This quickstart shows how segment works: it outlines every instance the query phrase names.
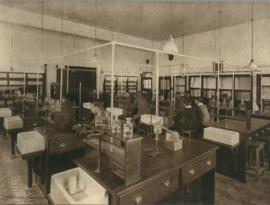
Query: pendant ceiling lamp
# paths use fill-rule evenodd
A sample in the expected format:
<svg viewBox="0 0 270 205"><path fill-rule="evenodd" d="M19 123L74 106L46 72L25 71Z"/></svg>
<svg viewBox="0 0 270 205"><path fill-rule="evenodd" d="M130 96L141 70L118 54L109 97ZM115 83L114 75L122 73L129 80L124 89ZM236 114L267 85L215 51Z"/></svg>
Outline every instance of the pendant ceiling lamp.
<svg viewBox="0 0 270 205"><path fill-rule="evenodd" d="M249 68L252 70L254 70L258 68L254 61L253 55L254 49L254 4L252 1L252 12L251 27L251 60L249 64Z"/></svg>
<svg viewBox="0 0 270 205"><path fill-rule="evenodd" d="M172 61L174 57L173 54L174 53L178 53L178 48L172 36L172 34L170 34L170 38L169 39L166 43L163 48L163 52L164 51L166 52L170 54L168 54L168 58L171 62ZM170 25L171 19L171 14L169 18L169 24L171 30L171 23ZM172 4L170 4L170 15L172 12L171 13L172 8Z"/></svg>

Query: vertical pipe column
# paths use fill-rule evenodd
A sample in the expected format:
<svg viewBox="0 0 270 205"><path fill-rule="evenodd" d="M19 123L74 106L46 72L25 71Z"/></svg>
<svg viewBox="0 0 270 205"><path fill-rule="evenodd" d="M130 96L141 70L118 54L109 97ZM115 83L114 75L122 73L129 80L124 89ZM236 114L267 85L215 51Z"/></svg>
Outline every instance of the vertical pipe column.
<svg viewBox="0 0 270 205"><path fill-rule="evenodd" d="M99 99L99 95L100 85L100 76L101 78L100 71L100 64L98 64L96 71L96 77L97 81L96 79L96 85L97 99Z"/></svg>
<svg viewBox="0 0 270 205"><path fill-rule="evenodd" d="M156 52L156 116L158 116L159 112L159 54L160 53Z"/></svg>
<svg viewBox="0 0 270 205"><path fill-rule="evenodd" d="M37 86L37 98L36 96L37 104L37 108L38 106L39 101L38 103L39 99L39 73L35 74L37 75L36 88Z"/></svg>
<svg viewBox="0 0 270 205"><path fill-rule="evenodd" d="M111 56L112 54L111 59L111 109L113 109L114 105L114 68L115 64L114 66L115 62L115 42L112 42L112 52ZM111 113L111 125L113 121L113 116Z"/></svg>
<svg viewBox="0 0 270 205"><path fill-rule="evenodd" d="M235 105L235 67L233 67L232 82L232 100L233 108L236 106ZM235 114L234 109L233 110L232 113L232 114L233 118Z"/></svg>
<svg viewBox="0 0 270 205"><path fill-rule="evenodd" d="M69 91L69 67L67 67L67 72L66 70L67 74L67 76L66 83L67 81L66 86L66 92L68 95Z"/></svg>
<svg viewBox="0 0 270 205"><path fill-rule="evenodd" d="M262 70L260 74L261 78L260 91L260 102L261 106L260 107L260 111L263 111L263 99L262 92L263 94L262 89L263 89L262 84L263 77L262 74Z"/></svg>
<svg viewBox="0 0 270 205"><path fill-rule="evenodd" d="M217 84L217 103L220 99L220 68L221 64L219 62L218 64L218 69Z"/></svg>
<svg viewBox="0 0 270 205"><path fill-rule="evenodd" d="M82 99L81 101L82 95L82 84L80 80L79 87L79 120L81 120L81 109Z"/></svg>
<svg viewBox="0 0 270 205"><path fill-rule="evenodd" d="M60 71L60 100L59 98L60 102L60 106L62 103L62 98L63 84L63 69L61 66Z"/></svg>
<svg viewBox="0 0 270 205"><path fill-rule="evenodd" d="M220 67L221 65L219 61L218 63L218 69L217 84L217 97L216 106L217 106L216 110L217 118L217 122L219 122L219 108L220 102L219 104L220 100L220 79L219 81L220 75L219 77L220 73Z"/></svg>
<svg viewBox="0 0 270 205"><path fill-rule="evenodd" d="M25 99L26 89L26 73L24 73L24 88L23 93Z"/></svg>

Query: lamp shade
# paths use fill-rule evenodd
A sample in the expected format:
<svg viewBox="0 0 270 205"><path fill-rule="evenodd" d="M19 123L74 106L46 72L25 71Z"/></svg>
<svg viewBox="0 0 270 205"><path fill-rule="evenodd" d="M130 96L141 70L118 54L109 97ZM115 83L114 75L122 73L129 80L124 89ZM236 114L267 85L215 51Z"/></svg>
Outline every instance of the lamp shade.
<svg viewBox="0 0 270 205"><path fill-rule="evenodd" d="M95 64L97 64L99 62L98 55L95 53L91 59L90 58L90 63Z"/></svg>
<svg viewBox="0 0 270 205"><path fill-rule="evenodd" d="M164 51L170 54L174 53L178 53L178 49L176 44L171 34L170 37L170 38L166 43L163 48L163 52Z"/></svg>
<svg viewBox="0 0 270 205"><path fill-rule="evenodd" d="M251 70L255 70L259 67L255 64L254 59L252 59L249 65L249 67Z"/></svg>

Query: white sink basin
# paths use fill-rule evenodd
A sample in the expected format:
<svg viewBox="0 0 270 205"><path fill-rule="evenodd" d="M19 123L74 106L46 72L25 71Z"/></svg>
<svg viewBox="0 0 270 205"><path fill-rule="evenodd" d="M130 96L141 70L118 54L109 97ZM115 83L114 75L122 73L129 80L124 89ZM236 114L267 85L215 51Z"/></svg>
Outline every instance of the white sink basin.
<svg viewBox="0 0 270 205"><path fill-rule="evenodd" d="M108 195L105 188L102 186L94 179L84 171L80 167L72 169L52 175L51 179L50 192L50 197L54 204L101 204L103 205L108 204Z"/></svg>
<svg viewBox="0 0 270 205"><path fill-rule="evenodd" d="M5 117L4 120L4 128L7 130L22 128L23 126L23 120L18 116L8 116L10 117Z"/></svg>
<svg viewBox="0 0 270 205"><path fill-rule="evenodd" d="M110 112L113 116L118 116L123 115L123 109L114 107L113 108L109 107L108 108L107 106L106 111Z"/></svg>
<svg viewBox="0 0 270 205"><path fill-rule="evenodd" d="M155 124L163 124L163 117L149 114L142 114L141 117L140 121L145 124L150 124L148 125Z"/></svg>
<svg viewBox="0 0 270 205"><path fill-rule="evenodd" d="M205 139L216 142L229 145L234 146L238 144L239 144L239 133L234 131L217 128L212 127L208 127L204 129L204 139Z"/></svg>
<svg viewBox="0 0 270 205"><path fill-rule="evenodd" d="M0 108L0 117L4 117L11 116L12 115L12 111L8 108Z"/></svg>
<svg viewBox="0 0 270 205"><path fill-rule="evenodd" d="M45 150L45 138L40 134L36 131L29 131L27 132L22 132L18 133L17 138L17 147L19 150L21 154L26 154L39 151Z"/></svg>

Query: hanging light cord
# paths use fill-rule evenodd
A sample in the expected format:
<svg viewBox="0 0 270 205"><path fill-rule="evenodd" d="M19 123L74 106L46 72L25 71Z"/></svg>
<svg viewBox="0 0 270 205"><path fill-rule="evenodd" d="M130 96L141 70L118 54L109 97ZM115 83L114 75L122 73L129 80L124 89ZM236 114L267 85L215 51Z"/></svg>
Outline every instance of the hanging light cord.
<svg viewBox="0 0 270 205"><path fill-rule="evenodd" d="M253 40L254 36L254 32L253 34L254 30L253 28L254 26L254 2L252 2L252 11L251 26L251 38L252 42L251 47L252 50L250 51L252 51L251 56L252 62L254 60L253 57L254 42L254 38Z"/></svg>
<svg viewBox="0 0 270 205"><path fill-rule="evenodd" d="M172 2L170 2L169 9L169 24L168 24L170 28L169 30L170 32L170 36L172 33L171 21L172 19Z"/></svg>
<svg viewBox="0 0 270 205"><path fill-rule="evenodd" d="M219 60L221 60L221 54L222 50L221 49L221 45L222 31L222 9L220 9L219 14Z"/></svg>
<svg viewBox="0 0 270 205"><path fill-rule="evenodd" d="M95 20L94 18L95 22L95 31L94 29L95 34L94 32L95 38L95 47L96 45L96 32L97 20L97 9L96 0L95 3Z"/></svg>
<svg viewBox="0 0 270 205"><path fill-rule="evenodd" d="M94 18L95 24L94 36L95 35L94 37L94 42L96 47L96 39L97 31L96 33L97 21L97 3L95 0L94 4L95 2L95 20ZM96 50L95 48L94 52L95 51L94 55L96 56L97 55Z"/></svg>
<svg viewBox="0 0 270 205"><path fill-rule="evenodd" d="M63 20L64 16L63 5L63 0L61 0L61 55L63 55Z"/></svg>
<svg viewBox="0 0 270 205"><path fill-rule="evenodd" d="M185 53L185 49L184 40L185 36L184 38L184 31L185 27L184 20L185 22L184 13L184 1L182 4L182 49L183 55Z"/></svg>
<svg viewBox="0 0 270 205"><path fill-rule="evenodd" d="M42 55L41 53L42 57L42 63L44 63L44 41L43 43L44 37L44 3L45 2L41 1L41 30L42 34L41 32L42 37L41 44L41 49Z"/></svg>

